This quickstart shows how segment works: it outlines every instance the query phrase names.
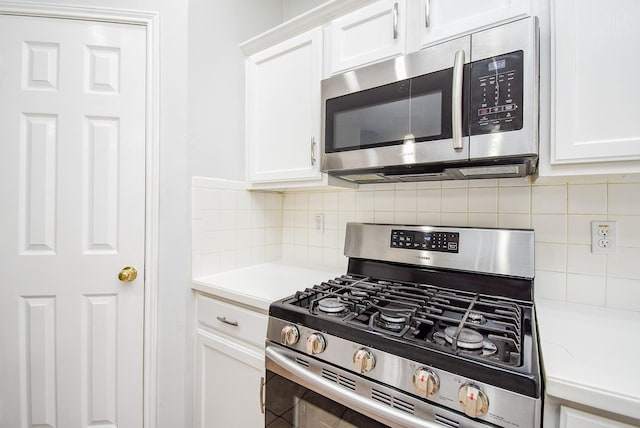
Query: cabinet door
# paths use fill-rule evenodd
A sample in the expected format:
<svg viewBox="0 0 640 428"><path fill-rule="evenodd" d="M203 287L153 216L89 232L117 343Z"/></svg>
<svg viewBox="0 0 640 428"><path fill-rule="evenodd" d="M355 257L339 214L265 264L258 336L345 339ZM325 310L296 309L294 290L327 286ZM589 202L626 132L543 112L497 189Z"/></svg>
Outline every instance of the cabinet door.
<svg viewBox="0 0 640 428"><path fill-rule="evenodd" d="M322 52L322 30L317 28L288 40L249 57L247 63L247 174L249 182L261 182L320 179L319 158L321 58Z"/></svg>
<svg viewBox="0 0 640 428"><path fill-rule="evenodd" d="M614 0L607 2L591 0L552 0L551 45L551 119L551 143L550 160L551 164L616 161L640 159L640 104L637 99L640 94L640 80L637 75L640 64L637 45L640 38L640 3L636 0Z"/></svg>
<svg viewBox="0 0 640 428"><path fill-rule="evenodd" d="M363 65L403 54L405 50L405 22L406 18L405 7L405 1L381 0L341 17L331 22L328 27L330 66L330 73L333 74Z"/></svg>
<svg viewBox="0 0 640 428"><path fill-rule="evenodd" d="M261 379L264 372L264 355L253 349L239 344L221 336L211 334L202 330L198 330L196 341L196 426L201 428L226 427L260 428L264 427L264 416L261 411L260 402Z"/></svg>
<svg viewBox="0 0 640 428"><path fill-rule="evenodd" d="M632 428L632 425L622 423L588 413L563 406L561 406L559 428Z"/></svg>
<svg viewBox="0 0 640 428"><path fill-rule="evenodd" d="M419 15L421 31L421 46L425 47L462 34L468 34L479 29L530 15L531 8L530 0L486 0L482 1L472 0L422 0L423 9Z"/></svg>

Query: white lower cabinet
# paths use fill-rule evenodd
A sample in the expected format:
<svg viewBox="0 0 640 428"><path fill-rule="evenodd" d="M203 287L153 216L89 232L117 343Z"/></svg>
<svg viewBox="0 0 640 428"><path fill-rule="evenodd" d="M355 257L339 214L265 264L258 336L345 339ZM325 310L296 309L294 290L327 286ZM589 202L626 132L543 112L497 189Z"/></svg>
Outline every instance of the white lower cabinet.
<svg viewBox="0 0 640 428"><path fill-rule="evenodd" d="M200 428L235 427L252 428L264 427L264 416L261 405L262 382L264 374L264 350L263 345L266 335L267 315L262 313L219 300L207 295L197 293L197 315L195 360L196 368L195 372L196 426Z"/></svg>
<svg viewBox="0 0 640 428"><path fill-rule="evenodd" d="M577 410L566 406L561 406L560 413L560 422L559 427L562 428L633 428L633 425L619 422L606 418L582 411Z"/></svg>
<svg viewBox="0 0 640 428"><path fill-rule="evenodd" d="M196 426L202 428L225 427L240 427L247 428L264 426L264 415L261 411L260 404L260 396L261 380L264 369L264 356L252 349L239 345L223 337L198 330L196 342L197 349L196 360L196 381L197 393Z"/></svg>

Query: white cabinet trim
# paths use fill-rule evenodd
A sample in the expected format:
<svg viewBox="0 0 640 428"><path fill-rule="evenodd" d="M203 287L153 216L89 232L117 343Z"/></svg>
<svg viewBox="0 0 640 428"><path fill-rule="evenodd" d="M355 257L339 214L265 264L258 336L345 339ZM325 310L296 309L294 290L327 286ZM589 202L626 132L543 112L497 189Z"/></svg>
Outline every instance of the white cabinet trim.
<svg viewBox="0 0 640 428"><path fill-rule="evenodd" d="M373 2L375 0L330 0L325 3L307 12L240 44L240 48L246 56L251 55L301 33L323 24L346 13L350 12Z"/></svg>

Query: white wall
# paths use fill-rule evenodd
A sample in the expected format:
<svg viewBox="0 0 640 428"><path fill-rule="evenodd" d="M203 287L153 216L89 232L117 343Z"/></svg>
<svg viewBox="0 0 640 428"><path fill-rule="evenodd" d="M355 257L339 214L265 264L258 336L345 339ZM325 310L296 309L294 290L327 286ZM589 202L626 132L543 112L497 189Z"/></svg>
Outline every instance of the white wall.
<svg viewBox="0 0 640 428"><path fill-rule="evenodd" d="M288 20L292 18L320 5L328 1L329 0L283 0L283 17L284 21Z"/></svg>
<svg viewBox="0 0 640 428"><path fill-rule="evenodd" d="M275 26L282 22L282 0L247 0L237 1L209 0L190 0L188 25L189 47L188 63L189 67L188 118L189 159L191 175L210 176L239 180L244 180L245 169L244 130L244 57L238 46L242 42Z"/></svg>

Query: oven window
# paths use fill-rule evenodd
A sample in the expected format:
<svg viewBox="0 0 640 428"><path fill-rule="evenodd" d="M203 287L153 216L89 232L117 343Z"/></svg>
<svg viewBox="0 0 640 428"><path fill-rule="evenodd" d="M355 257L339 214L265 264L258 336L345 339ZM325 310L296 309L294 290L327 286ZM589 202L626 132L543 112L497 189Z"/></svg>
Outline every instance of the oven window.
<svg viewBox="0 0 640 428"><path fill-rule="evenodd" d="M267 371L266 394L265 427L272 428L284 428L288 427L305 428L309 427L318 428L332 427L339 428L369 427L374 428L387 426L348 408L268 370Z"/></svg>

